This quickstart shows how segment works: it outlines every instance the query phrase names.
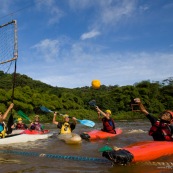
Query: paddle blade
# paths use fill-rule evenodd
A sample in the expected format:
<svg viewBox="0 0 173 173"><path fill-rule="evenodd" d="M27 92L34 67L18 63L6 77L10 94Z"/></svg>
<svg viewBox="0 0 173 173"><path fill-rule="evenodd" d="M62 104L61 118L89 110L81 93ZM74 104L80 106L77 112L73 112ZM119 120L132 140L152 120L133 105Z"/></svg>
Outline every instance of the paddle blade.
<svg viewBox="0 0 173 173"><path fill-rule="evenodd" d="M89 120L81 120L77 119L77 121L78 121L82 124L89 127L94 127L95 125L95 123L93 121Z"/></svg>
<svg viewBox="0 0 173 173"><path fill-rule="evenodd" d="M89 105L92 106L96 107L97 105L96 106L96 101L95 100L91 100L90 102L89 100Z"/></svg>
<svg viewBox="0 0 173 173"><path fill-rule="evenodd" d="M17 112L22 118L23 118L29 121L30 123L31 121L27 116L25 113L20 110Z"/></svg>
<svg viewBox="0 0 173 173"><path fill-rule="evenodd" d="M46 113L54 112L44 106L40 106L40 109L44 112L48 112Z"/></svg>
<svg viewBox="0 0 173 173"><path fill-rule="evenodd" d="M106 145L106 146L103 147L99 149L99 152L110 151L112 151L114 149L110 147Z"/></svg>

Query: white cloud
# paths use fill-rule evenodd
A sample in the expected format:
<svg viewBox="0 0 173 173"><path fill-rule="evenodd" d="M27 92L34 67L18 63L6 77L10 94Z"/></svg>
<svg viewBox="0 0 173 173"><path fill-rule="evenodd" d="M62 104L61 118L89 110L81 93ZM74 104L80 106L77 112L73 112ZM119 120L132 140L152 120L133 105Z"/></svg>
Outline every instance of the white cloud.
<svg viewBox="0 0 173 173"><path fill-rule="evenodd" d="M59 52L59 42L58 40L54 40L46 39L41 41L39 41L41 42L37 44L32 47L33 49L37 49L36 50L38 54L37 53L37 58L41 57L41 59L46 59L44 60L49 61L56 60L54 59L58 56Z"/></svg>
<svg viewBox="0 0 173 173"><path fill-rule="evenodd" d="M34 69L38 67L33 65L29 66L28 64L28 75L36 79L54 86L72 88L86 86L90 86L92 79L100 79L103 85L132 85L137 82L141 82L143 80L160 81L168 78L169 77L173 76L172 68L173 60L173 54L169 53L157 53L137 52L139 53L127 52L121 53L115 52L109 53L97 52L97 53L92 50L88 53L86 52L84 47L79 44L74 44L69 50L64 52L62 57L61 57L52 63L50 62L39 66L39 70L42 73L35 73ZM45 46L49 44L42 43L42 48L48 46ZM26 67L24 71L27 71ZM63 60L60 59L63 58Z"/></svg>
<svg viewBox="0 0 173 173"><path fill-rule="evenodd" d="M139 5L139 10L142 12L148 11L150 9L149 5L141 5L140 7Z"/></svg>
<svg viewBox="0 0 173 173"><path fill-rule="evenodd" d="M80 10L78 9L82 10L92 7L92 5L94 5L97 0L93 1L89 0L68 0L69 5L71 9L76 10Z"/></svg>
<svg viewBox="0 0 173 173"><path fill-rule="evenodd" d="M108 2L103 5L105 6L102 6L102 10L100 11L101 13L100 12L101 21L105 24L111 24L111 25L116 23L122 19L128 17L134 10L135 5L135 1L122 1L121 3L117 3L113 4L114 3L108 3Z"/></svg>
<svg viewBox="0 0 173 173"><path fill-rule="evenodd" d="M18 63L18 72L29 76L34 79L43 81L54 86L73 87L89 86L93 78L100 79L103 84L108 85L124 85L131 84L143 80L161 80L173 76L172 68L173 60L172 48L171 41L171 17L173 11L169 10L172 4L164 2L165 6L160 2L155 5L152 1L124 0L70 0L66 1L48 0L41 1L39 0L27 10L18 12L15 16L19 22L19 28L24 25L24 29L19 29L19 50L20 48ZM10 8L17 9L23 8L22 0L15 0L15 7L11 4ZM9 6L5 4L12 1L3 0L1 5L3 9L8 10ZM169 13L158 9L166 7ZM156 24L163 23L160 28L155 25L156 20ZM33 19L26 22L26 17ZM161 53L161 50L167 51L169 53ZM147 34L153 37L144 37ZM47 27L47 23L52 25ZM68 35L63 39L63 35ZM28 49L32 44L32 49ZM82 33L81 38L78 34ZM154 49L157 53L152 52ZM160 30L159 34L156 32ZM91 39L88 41L85 39Z"/></svg>
<svg viewBox="0 0 173 173"><path fill-rule="evenodd" d="M48 23L50 24L54 24L59 22L59 21L65 14L58 6L56 2L58 1L54 0L48 0L44 1L36 0L36 6L39 11L44 11L45 14L46 12L49 16L49 18Z"/></svg>
<svg viewBox="0 0 173 173"><path fill-rule="evenodd" d="M117 24L119 21L124 22L129 18L129 16L133 15L137 7L137 1L135 0L93 0L95 1L85 0L80 1L78 0L69 0L69 5L72 9L77 10L87 10L89 9L93 11L92 8L98 7L97 8L97 9L93 15L92 14L92 19L90 22L90 26L87 27L93 30L97 29L99 30L108 29L113 26L117 28Z"/></svg>
<svg viewBox="0 0 173 173"><path fill-rule="evenodd" d="M82 34L81 36L81 40L83 40L93 38L101 34L99 33L101 32L93 30L87 33Z"/></svg>

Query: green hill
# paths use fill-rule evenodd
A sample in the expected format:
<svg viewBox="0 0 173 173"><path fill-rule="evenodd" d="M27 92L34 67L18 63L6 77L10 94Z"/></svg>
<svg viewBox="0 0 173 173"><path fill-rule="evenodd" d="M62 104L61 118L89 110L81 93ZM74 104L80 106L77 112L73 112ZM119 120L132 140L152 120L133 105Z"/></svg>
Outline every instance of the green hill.
<svg viewBox="0 0 173 173"><path fill-rule="evenodd" d="M159 113L165 109L173 109L173 78L168 78L161 82L142 81L131 86L108 86L102 85L98 91L90 87L84 87L71 89L59 87L54 87L37 80L34 80L26 75L22 75L17 73L16 76L16 81L14 93L14 105L15 103L14 112L15 116L17 116L16 111L21 110L27 114L31 119L34 114L39 114L44 115L42 119L45 121L51 121L52 117L52 114L46 114L39 109L39 106L43 105L50 109L54 111L58 111L61 113L67 113L78 118L93 119L97 119L97 113L93 107L89 106L88 101L95 99L98 106L103 110L110 109L113 114L113 118L118 119L131 119L144 117L141 114L132 112L131 109L131 100L136 97L140 97L147 108L151 112L155 114ZM6 74L2 71L0 71L0 109L2 112L5 111L10 101L11 101L12 89L13 74Z"/></svg>

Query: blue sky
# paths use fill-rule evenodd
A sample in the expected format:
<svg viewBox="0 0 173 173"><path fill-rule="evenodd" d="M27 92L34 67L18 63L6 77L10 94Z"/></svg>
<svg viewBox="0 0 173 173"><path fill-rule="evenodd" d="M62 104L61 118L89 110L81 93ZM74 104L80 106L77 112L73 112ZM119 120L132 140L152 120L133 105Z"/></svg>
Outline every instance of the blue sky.
<svg viewBox="0 0 173 173"><path fill-rule="evenodd" d="M73 88L86 86L90 86L93 79L99 79L103 85L117 85L121 86L130 85L144 80L157 81L161 81L173 76L173 0L0 0L0 25L8 22L13 19L17 20L18 32L18 51L17 72L29 76L35 80L39 80L50 85L60 87Z"/></svg>

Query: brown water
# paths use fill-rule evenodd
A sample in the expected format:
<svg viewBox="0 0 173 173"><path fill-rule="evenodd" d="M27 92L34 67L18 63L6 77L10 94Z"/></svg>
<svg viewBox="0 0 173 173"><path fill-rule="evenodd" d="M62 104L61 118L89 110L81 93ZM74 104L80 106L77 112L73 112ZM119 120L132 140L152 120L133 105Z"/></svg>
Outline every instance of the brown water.
<svg viewBox="0 0 173 173"><path fill-rule="evenodd" d="M107 144L111 146L123 147L128 145L139 141L152 140L152 139L147 133L150 127L150 123L148 121L142 121L129 122L117 122L116 126L123 129L123 133L120 135L110 140L101 140L94 142L83 141L81 144L75 145L69 145L57 139L58 130L55 125L49 124L45 124L45 128L52 130L53 136L47 139L37 141L18 144L8 145L4 146L0 145L1 150L8 150L13 151L17 150L21 151L21 154L4 154L0 153L0 173L62 173L114 173L116 172L121 173L127 172L133 173L166 173L173 172L173 166L165 165L167 161L168 162L173 162L173 155L171 156L164 157L154 160L155 164L150 165L147 163L134 164L129 166L118 166L112 167L111 163L101 163L93 161L84 161L71 159L64 159L64 156L77 156L91 158L99 158L104 159L101 154L98 150ZM37 153L54 154L63 156L63 158L54 158L42 157L27 155L27 153L33 153L31 152ZM79 134L85 131L93 129L88 127L78 124L74 132ZM96 123L95 129L100 129L103 125L99 123Z"/></svg>

